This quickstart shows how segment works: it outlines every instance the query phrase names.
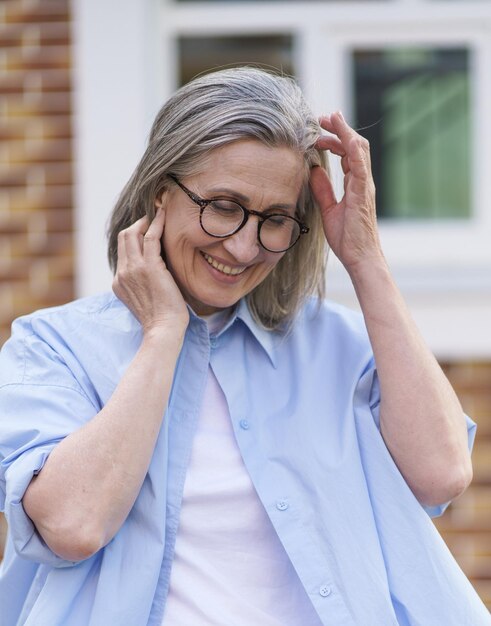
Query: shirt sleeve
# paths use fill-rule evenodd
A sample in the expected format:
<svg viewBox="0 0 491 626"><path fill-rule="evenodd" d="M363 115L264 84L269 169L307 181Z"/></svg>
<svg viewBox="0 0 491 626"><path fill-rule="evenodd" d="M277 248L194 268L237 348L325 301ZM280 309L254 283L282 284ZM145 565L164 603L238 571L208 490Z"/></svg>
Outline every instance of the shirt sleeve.
<svg viewBox="0 0 491 626"><path fill-rule="evenodd" d="M51 345L35 334L18 325L18 330L4 346L0 355L0 509L5 512L13 545L18 554L24 558L58 567L69 566L73 563L60 558L50 550L25 512L22 503L22 498L33 476L40 472L53 448L66 436L80 427L98 412L98 408L85 392L55 346Z"/></svg>
<svg viewBox="0 0 491 626"><path fill-rule="evenodd" d="M370 392L370 409L374 420L379 430L380 430L380 389L378 376L374 364L373 366L372 382ZM467 429L469 451L472 452L477 428L476 424L465 414ZM437 517L442 515L450 504L450 501L440 505L430 506L422 505L423 507L430 517Z"/></svg>

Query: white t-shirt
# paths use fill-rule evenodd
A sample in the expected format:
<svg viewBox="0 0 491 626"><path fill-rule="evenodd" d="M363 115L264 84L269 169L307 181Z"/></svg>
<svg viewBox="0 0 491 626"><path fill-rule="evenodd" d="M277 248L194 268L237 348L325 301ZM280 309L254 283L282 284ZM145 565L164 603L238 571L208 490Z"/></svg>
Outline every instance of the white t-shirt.
<svg viewBox="0 0 491 626"><path fill-rule="evenodd" d="M182 507L163 626L317 626L321 623L255 491L237 446L225 398L210 367L207 383L184 488ZM218 320L213 316L209 323L216 324Z"/></svg>

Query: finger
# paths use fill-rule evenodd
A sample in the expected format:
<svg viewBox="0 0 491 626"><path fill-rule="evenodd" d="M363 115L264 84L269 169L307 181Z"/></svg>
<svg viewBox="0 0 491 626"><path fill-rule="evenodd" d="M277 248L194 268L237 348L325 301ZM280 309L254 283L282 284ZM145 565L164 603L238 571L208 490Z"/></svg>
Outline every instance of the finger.
<svg viewBox="0 0 491 626"><path fill-rule="evenodd" d="M346 121L344 117L339 110L331 115L329 119L331 128L333 133L338 137L345 148L347 148L354 137L361 137Z"/></svg>
<svg viewBox="0 0 491 626"><path fill-rule="evenodd" d="M144 235L148 228L149 223L148 219L146 215L135 221L135 222L125 230L133 234L136 233Z"/></svg>
<svg viewBox="0 0 491 626"><path fill-rule="evenodd" d="M322 128L335 135L334 139L336 139L342 147L343 152L347 154L349 151L350 146L355 138L359 139L361 148L364 138L355 131L345 120L341 112L338 111L327 116L322 116L319 121ZM353 142L352 148L356 145Z"/></svg>
<svg viewBox="0 0 491 626"><path fill-rule="evenodd" d="M117 244L117 269L121 269L126 263L127 257L126 246L125 242L124 231L120 231L118 235Z"/></svg>
<svg viewBox="0 0 491 626"><path fill-rule="evenodd" d="M347 155L346 155L341 158L341 164L342 170L345 175L350 171L349 159Z"/></svg>
<svg viewBox="0 0 491 626"><path fill-rule="evenodd" d="M143 252L144 258L148 258L157 256L161 257L162 236L163 236L165 221L165 212L163 208L159 207L156 212L155 216L147 230L144 236L143 243Z"/></svg>
<svg viewBox="0 0 491 626"><path fill-rule="evenodd" d="M334 127L331 121L331 116L330 114L328 115L324 115L320 116L319 121L320 126L325 130L329 132L334 132Z"/></svg>
<svg viewBox="0 0 491 626"><path fill-rule="evenodd" d="M125 246L127 260L130 261L137 259L141 259L143 246L143 238L148 226L148 217L143 216L124 231L122 233Z"/></svg>
<svg viewBox="0 0 491 626"><path fill-rule="evenodd" d="M338 138L332 136L324 135L318 138L314 146L315 148L323 150L328 150L335 154L339 156L344 156L346 152L344 146Z"/></svg>
<svg viewBox="0 0 491 626"><path fill-rule="evenodd" d="M354 130L345 120L341 112L332 113L329 119L330 132L336 134L348 155L358 161L362 161L370 167L370 153L369 142L361 135Z"/></svg>
<svg viewBox="0 0 491 626"><path fill-rule="evenodd" d="M344 193L346 194L347 189L352 177L352 175L350 171L348 171L345 176L343 182Z"/></svg>
<svg viewBox="0 0 491 626"><path fill-rule="evenodd" d="M351 140L347 150L347 155L349 170L351 171L355 178L359 179L364 184L371 174L370 157L368 143L365 139L360 136L354 136Z"/></svg>
<svg viewBox="0 0 491 626"><path fill-rule="evenodd" d="M316 201L323 212L328 211L337 204L337 201L331 181L326 171L320 167L315 167L311 169L310 180L310 185Z"/></svg>
<svg viewBox="0 0 491 626"><path fill-rule="evenodd" d="M345 120L341 112L335 112L331 116L324 118L327 122L323 125L332 132L336 134L343 147L344 152L347 158L342 165L345 174L349 171L353 173L354 177L365 180L370 176L371 168L370 149L369 142L362 136L350 127Z"/></svg>

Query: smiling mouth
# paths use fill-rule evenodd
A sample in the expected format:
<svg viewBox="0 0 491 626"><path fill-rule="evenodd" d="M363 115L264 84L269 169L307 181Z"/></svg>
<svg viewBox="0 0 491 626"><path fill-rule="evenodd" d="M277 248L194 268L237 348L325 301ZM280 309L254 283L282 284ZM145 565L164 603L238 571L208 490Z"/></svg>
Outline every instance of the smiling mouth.
<svg viewBox="0 0 491 626"><path fill-rule="evenodd" d="M209 255L203 252L201 253L204 258L212 267L221 272L227 275L239 275L245 271L246 267L232 267L219 262L214 259Z"/></svg>

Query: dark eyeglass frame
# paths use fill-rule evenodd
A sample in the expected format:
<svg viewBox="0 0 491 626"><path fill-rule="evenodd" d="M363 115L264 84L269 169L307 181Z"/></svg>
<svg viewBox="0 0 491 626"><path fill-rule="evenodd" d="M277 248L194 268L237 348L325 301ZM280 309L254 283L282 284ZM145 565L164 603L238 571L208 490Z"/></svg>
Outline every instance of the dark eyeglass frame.
<svg viewBox="0 0 491 626"><path fill-rule="evenodd" d="M286 251L293 247L298 241L301 235L307 234L310 229L296 218L292 216L285 216L295 221L299 225L300 229L297 239L286 248L281 250L271 250L262 243L260 234L262 226L267 219L274 217L286 217L281 213L264 215L263 213L254 210L248 209L235 200L228 199L239 206L243 212L243 220L235 230L225 235L218 235L208 232L203 225L202 216L205 208L214 201L221 200L226 200L226 198L218 197L207 199L202 198L183 185L174 175L168 174L169 178L175 182L194 203L200 207L200 224L203 231L210 236L217 238L225 238L234 235L244 227L251 215L258 216L258 240L260 244L265 250L275 253L281 253Z"/></svg>

